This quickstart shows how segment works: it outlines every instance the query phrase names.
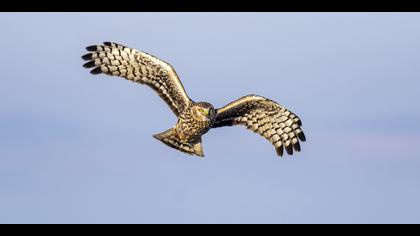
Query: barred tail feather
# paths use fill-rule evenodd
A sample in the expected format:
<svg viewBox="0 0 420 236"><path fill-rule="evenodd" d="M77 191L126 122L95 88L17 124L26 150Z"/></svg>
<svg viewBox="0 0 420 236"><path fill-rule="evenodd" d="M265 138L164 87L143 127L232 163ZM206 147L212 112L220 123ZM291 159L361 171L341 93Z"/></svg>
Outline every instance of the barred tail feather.
<svg viewBox="0 0 420 236"><path fill-rule="evenodd" d="M175 131L173 128L171 128L161 133L153 135L153 137L167 145L178 150L191 155L196 155L200 157L204 157L203 149L202 146L201 139L194 143L190 143L183 140L180 140Z"/></svg>

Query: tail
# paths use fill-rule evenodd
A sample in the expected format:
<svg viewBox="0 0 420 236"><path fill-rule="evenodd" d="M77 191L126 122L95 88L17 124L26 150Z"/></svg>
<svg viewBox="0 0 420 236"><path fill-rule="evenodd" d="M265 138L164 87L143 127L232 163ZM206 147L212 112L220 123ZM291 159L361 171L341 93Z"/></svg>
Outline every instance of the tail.
<svg viewBox="0 0 420 236"><path fill-rule="evenodd" d="M171 128L161 133L153 135L153 137L161 141L165 144L180 151L184 152L191 155L196 155L202 157L204 157L203 149L202 147L201 138L195 142L193 143L188 142L183 140L180 140L177 135L173 128Z"/></svg>

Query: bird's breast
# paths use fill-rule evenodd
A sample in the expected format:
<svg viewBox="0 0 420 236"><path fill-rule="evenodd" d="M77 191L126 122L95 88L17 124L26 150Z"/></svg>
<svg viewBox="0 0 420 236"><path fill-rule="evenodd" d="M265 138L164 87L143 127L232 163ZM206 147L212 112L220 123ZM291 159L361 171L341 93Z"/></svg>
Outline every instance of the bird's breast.
<svg viewBox="0 0 420 236"><path fill-rule="evenodd" d="M180 115L179 119L175 127L177 133L180 134L179 136L189 140L199 138L209 130L211 126L211 120L201 121L203 120L196 120L191 114L187 113L188 114L184 114Z"/></svg>

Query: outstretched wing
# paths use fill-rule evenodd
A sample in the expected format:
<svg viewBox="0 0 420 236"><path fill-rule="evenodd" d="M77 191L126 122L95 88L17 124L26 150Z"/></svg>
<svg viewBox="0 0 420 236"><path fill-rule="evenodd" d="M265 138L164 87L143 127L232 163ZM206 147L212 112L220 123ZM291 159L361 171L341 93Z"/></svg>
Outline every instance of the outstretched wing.
<svg viewBox="0 0 420 236"><path fill-rule="evenodd" d="M95 68L90 72L93 74L103 73L108 75L119 76L132 81L147 85L156 91L161 98L166 102L177 117L191 102L180 80L171 65L151 55L116 43L104 42L103 45L96 45L85 48L91 52L83 56L82 59L89 61L83 65L87 68Z"/></svg>
<svg viewBox="0 0 420 236"><path fill-rule="evenodd" d="M286 150L289 155L293 155L293 150L300 151L300 147L299 140L304 141L306 140L305 136L301 128L302 123L297 116L280 105L273 101L263 97L255 95L247 95L217 110L216 116L216 120L212 128L236 125L244 125L249 129L261 135L271 142L275 147L276 151L279 156L283 156L283 146Z"/></svg>

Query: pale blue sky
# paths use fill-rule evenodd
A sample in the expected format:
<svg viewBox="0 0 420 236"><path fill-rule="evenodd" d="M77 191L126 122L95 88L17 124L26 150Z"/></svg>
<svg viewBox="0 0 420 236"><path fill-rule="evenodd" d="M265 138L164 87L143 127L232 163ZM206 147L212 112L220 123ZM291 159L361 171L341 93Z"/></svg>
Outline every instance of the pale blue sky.
<svg viewBox="0 0 420 236"><path fill-rule="evenodd" d="M420 223L420 105L420 14L412 13L116 13L0 13L1 70L0 107L0 223ZM153 134L164 131L177 121L169 109L151 89L131 82L102 75L94 76L81 66L84 47L105 41L115 41L153 54L171 63L175 68L191 98L197 101L208 101L219 107L246 94L256 93L277 101L301 116L308 141L302 145L302 152L290 158L277 159L274 149L266 140L240 127L211 130L203 139L206 159L193 158L169 148L152 138Z"/></svg>

